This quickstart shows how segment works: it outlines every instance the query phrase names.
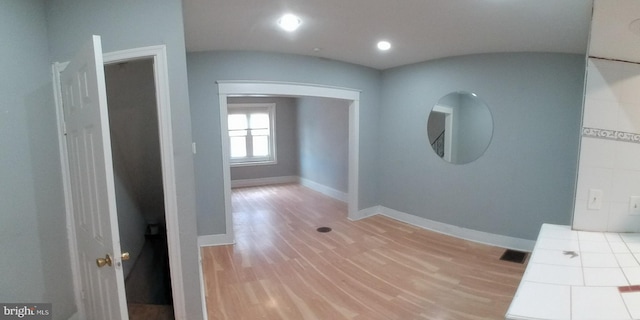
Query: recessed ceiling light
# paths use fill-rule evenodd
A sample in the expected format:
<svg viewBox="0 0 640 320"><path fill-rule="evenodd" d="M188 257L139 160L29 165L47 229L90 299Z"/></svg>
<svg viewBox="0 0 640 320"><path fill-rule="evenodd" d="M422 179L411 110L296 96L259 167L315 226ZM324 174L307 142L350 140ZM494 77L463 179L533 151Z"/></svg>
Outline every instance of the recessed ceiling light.
<svg viewBox="0 0 640 320"><path fill-rule="evenodd" d="M391 46L390 42L386 41L379 41L377 44L377 48L382 51L386 51L390 49L391 47Z"/></svg>
<svg viewBox="0 0 640 320"><path fill-rule="evenodd" d="M277 21L278 25L284 30L288 32L292 32L296 30L301 24L302 22L300 18L292 14L285 14Z"/></svg>

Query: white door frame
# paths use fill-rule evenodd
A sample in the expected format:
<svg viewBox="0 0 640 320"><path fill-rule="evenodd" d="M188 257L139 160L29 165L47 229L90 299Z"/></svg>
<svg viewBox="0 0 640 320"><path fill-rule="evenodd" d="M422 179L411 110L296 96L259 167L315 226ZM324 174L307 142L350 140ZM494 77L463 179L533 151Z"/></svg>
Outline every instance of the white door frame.
<svg viewBox="0 0 640 320"><path fill-rule="evenodd" d="M441 113L445 115L445 140L444 142L445 146L444 159L448 162L452 162L453 160L452 158L453 150L452 150L454 138L453 126L454 116L454 109L448 106L435 105L433 109L434 113L435 112Z"/></svg>
<svg viewBox="0 0 640 320"><path fill-rule="evenodd" d="M154 60L154 70L160 145L161 164L162 168L167 236L174 313L177 319L186 319L183 275L181 261L181 251L179 235L179 220L178 216L172 131L167 57L165 44L107 53L103 55L105 64L116 63L131 60L145 59L149 58ZM53 66L54 90L58 121L59 143L65 197L67 226L69 234L69 245L76 303L78 307L78 315L81 319L85 317L85 313L82 307L81 286L79 280L79 264L72 213L72 205L66 140L64 138L64 118L59 80L59 74L66 67L66 63L55 63Z"/></svg>
<svg viewBox="0 0 640 320"><path fill-rule="evenodd" d="M234 243L234 235L231 202L231 190L229 154L229 143L227 117L227 98L236 96L267 95L303 97L316 97L341 99L350 101L349 106L349 114L348 173L348 218L354 220L360 219L358 201L359 189L358 185L359 177L359 116L360 90L310 84L282 82L256 81L217 81L218 86L219 100L220 127L221 131L224 195L225 202L226 242Z"/></svg>

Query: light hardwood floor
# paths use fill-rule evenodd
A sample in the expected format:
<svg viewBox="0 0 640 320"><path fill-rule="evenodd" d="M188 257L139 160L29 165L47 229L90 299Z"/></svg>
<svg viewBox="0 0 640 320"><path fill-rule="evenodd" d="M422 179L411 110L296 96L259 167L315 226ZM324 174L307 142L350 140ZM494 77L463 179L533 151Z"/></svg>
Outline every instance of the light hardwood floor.
<svg viewBox="0 0 640 320"><path fill-rule="evenodd" d="M474 243L428 231L381 216L376 216L353 222L347 219L346 204L297 185L279 185L262 187L234 189L232 199L236 241L235 245L208 247L202 249L208 319L356 319L361 320L388 319L503 319L526 265L498 260L504 249ZM333 232L319 233L315 229L322 226L332 227Z"/></svg>

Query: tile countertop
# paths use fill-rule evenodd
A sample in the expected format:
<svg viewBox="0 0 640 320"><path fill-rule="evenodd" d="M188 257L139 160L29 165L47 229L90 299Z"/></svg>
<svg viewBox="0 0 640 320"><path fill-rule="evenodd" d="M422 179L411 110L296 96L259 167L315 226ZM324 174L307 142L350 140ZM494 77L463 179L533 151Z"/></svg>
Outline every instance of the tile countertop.
<svg viewBox="0 0 640 320"><path fill-rule="evenodd" d="M614 233L574 231L568 226L543 224L526 270L506 316L507 320L527 319L602 320L640 319L640 233Z"/></svg>

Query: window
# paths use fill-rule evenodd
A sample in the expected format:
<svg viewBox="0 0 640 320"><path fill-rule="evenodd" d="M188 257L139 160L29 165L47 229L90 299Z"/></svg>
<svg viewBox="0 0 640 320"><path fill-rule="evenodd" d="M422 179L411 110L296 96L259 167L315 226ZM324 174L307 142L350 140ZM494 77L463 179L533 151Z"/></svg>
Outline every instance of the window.
<svg viewBox="0 0 640 320"><path fill-rule="evenodd" d="M275 120L275 104L272 103L268 104L228 104L228 125L230 153L230 161L232 166L271 164L276 164L275 132L274 128Z"/></svg>

